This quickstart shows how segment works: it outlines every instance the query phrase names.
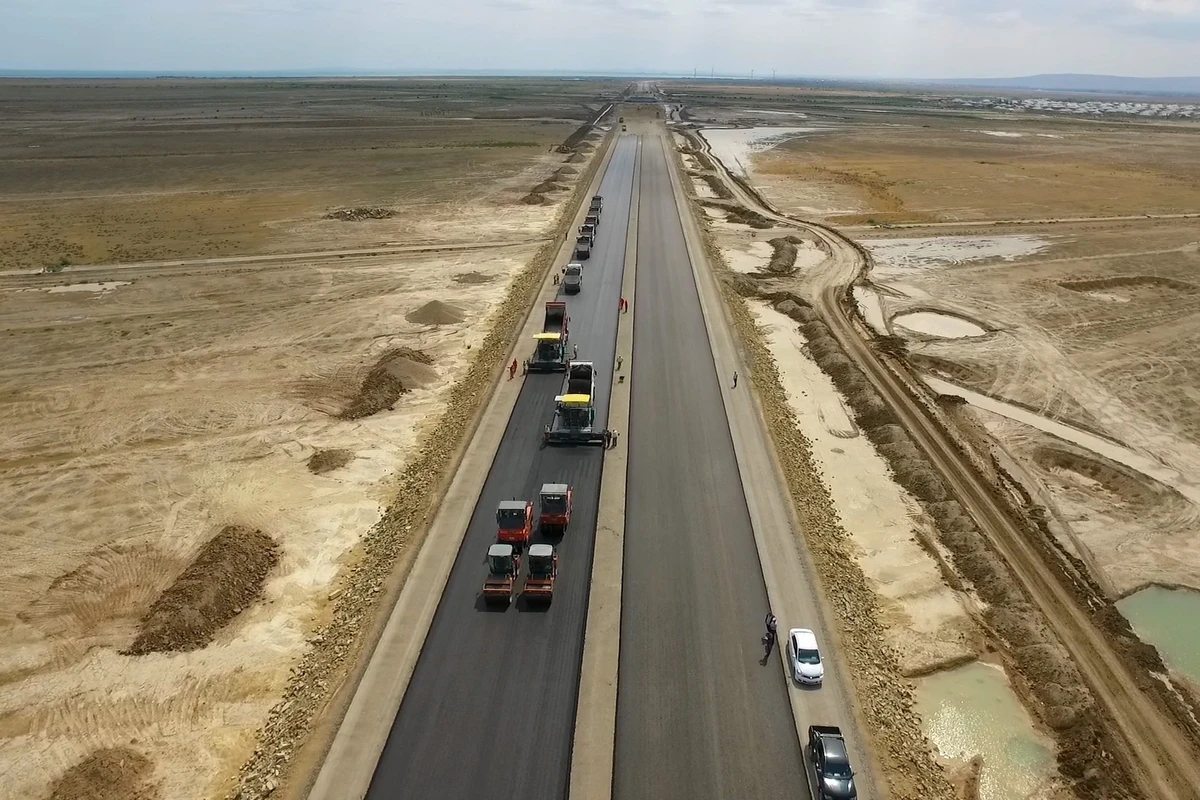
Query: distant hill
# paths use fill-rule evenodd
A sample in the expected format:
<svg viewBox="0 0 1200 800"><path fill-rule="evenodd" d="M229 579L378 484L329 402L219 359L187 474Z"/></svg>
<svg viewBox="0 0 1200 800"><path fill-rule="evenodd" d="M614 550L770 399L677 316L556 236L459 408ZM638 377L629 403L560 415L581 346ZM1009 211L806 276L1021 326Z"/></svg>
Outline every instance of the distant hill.
<svg viewBox="0 0 1200 800"><path fill-rule="evenodd" d="M1017 89L1068 92L1151 94L1177 94L1200 95L1200 77L1165 77L1147 78L1083 74L1040 74L1027 77L929 80L920 83L977 88Z"/></svg>

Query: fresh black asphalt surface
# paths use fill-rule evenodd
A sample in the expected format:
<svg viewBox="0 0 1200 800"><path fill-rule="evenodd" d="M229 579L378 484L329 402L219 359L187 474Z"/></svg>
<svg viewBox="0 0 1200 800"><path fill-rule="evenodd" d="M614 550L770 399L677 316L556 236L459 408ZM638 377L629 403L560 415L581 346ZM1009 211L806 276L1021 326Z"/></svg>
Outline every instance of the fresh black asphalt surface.
<svg viewBox="0 0 1200 800"><path fill-rule="evenodd" d="M551 416L562 373L526 375L525 381L371 783L367 798L474 800L484 798L561 799L566 795L589 589L603 451L598 447L540 448L541 432ZM502 611L487 611L478 598L486 575L485 552L496 536L495 508L501 499L533 499L545 482L567 482L575 487L575 507L571 525L559 544L560 568L553 604L545 611L526 610L521 603ZM582 293L567 297L571 343L579 345L579 358L596 362L597 428L606 426L635 161L638 151L636 136L619 137L601 186L604 208L594 250L585 265ZM545 540L535 532L534 542Z"/></svg>
<svg viewBox="0 0 1200 800"><path fill-rule="evenodd" d="M777 655L763 666L760 639L768 606L763 578L718 381L733 377L716 373L661 140L647 137L642 151L630 429L627 436L628 462L614 785L614 800L710 800L808 797L794 721Z"/></svg>

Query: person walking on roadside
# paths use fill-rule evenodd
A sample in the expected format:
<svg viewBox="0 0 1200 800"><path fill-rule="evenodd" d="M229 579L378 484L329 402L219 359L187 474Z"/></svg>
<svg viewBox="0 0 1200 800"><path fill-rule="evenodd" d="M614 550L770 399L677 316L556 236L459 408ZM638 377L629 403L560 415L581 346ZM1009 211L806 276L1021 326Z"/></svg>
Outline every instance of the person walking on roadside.
<svg viewBox="0 0 1200 800"><path fill-rule="evenodd" d="M605 429L603 432L603 446L605 450L610 449L611 437L611 433L609 429Z"/></svg>
<svg viewBox="0 0 1200 800"><path fill-rule="evenodd" d="M732 388L736 388L738 384L738 373L735 371L733 374Z"/></svg>
<svg viewBox="0 0 1200 800"><path fill-rule="evenodd" d="M623 357L619 354L616 358L616 371L620 372L623 362Z"/></svg>
<svg viewBox="0 0 1200 800"><path fill-rule="evenodd" d="M577 360L578 358L578 345L574 343L573 348L573 359Z"/></svg>
<svg viewBox="0 0 1200 800"><path fill-rule="evenodd" d="M618 431L614 428L615 429L611 429L611 448L616 448L617 442L619 435Z"/></svg>
<svg viewBox="0 0 1200 800"><path fill-rule="evenodd" d="M516 371L517 367L517 362L515 358L510 366L509 370L510 374L510 380L512 380L515 376Z"/></svg>

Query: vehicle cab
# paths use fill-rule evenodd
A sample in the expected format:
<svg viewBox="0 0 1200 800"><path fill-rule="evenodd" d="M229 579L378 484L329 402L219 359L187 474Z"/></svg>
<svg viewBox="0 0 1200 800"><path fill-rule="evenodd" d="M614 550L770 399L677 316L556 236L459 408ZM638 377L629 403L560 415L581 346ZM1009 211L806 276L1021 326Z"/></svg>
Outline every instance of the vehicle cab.
<svg viewBox="0 0 1200 800"><path fill-rule="evenodd" d="M540 526L547 531L564 532L570 521L573 509L573 488L566 484L556 483L547 483L542 486L540 492Z"/></svg>
<svg viewBox="0 0 1200 800"><path fill-rule="evenodd" d="M533 503L529 501L513 500L500 502L496 516L498 527L498 542L513 545L518 551L529 541L532 529Z"/></svg>

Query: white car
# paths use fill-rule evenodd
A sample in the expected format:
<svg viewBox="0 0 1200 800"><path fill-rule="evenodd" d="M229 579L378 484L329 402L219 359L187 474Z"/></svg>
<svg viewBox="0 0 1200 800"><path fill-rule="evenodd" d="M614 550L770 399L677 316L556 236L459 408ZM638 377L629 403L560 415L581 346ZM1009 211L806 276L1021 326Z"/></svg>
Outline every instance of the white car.
<svg viewBox="0 0 1200 800"><path fill-rule="evenodd" d="M797 682L808 685L820 685L823 681L823 665L816 638L812 630L799 628L789 630L788 641L788 654L794 677Z"/></svg>

